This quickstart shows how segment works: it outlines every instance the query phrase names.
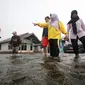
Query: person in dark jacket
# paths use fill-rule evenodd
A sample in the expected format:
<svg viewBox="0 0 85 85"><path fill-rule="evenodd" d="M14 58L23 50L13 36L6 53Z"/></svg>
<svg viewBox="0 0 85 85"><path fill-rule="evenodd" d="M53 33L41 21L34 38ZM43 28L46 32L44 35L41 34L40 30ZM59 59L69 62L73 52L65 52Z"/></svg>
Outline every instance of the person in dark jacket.
<svg viewBox="0 0 85 85"><path fill-rule="evenodd" d="M12 33L13 35L10 42L9 43L12 47L12 54L17 54L20 46L21 44L21 40L19 36L18 37L17 32L14 32Z"/></svg>
<svg viewBox="0 0 85 85"><path fill-rule="evenodd" d="M42 38L42 45L44 56L47 56L46 52L46 48L48 45L48 29L43 29ZM50 19L49 16L46 16L45 19L46 23L48 23ZM48 49L49 51L49 46Z"/></svg>

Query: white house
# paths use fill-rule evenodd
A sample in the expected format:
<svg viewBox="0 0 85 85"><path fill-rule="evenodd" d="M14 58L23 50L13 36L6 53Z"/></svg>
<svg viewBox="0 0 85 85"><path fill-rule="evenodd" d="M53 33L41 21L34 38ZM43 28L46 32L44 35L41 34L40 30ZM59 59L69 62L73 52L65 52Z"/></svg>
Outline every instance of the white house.
<svg viewBox="0 0 85 85"><path fill-rule="evenodd" d="M32 51L30 50L35 51L40 51L40 42L38 38L36 37L34 33L29 33L31 34L28 33L24 33L26 34L19 35L22 41L22 44L20 50L23 51ZM0 42L0 52L12 51L11 50L10 46L9 48L9 43L11 39L10 37L9 39L8 39L1 41Z"/></svg>

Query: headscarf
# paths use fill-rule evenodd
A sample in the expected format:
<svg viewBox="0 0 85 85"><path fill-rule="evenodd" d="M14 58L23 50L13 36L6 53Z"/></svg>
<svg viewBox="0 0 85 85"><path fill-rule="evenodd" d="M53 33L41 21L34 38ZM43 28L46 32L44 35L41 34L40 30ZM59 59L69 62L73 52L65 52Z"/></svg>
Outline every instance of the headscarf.
<svg viewBox="0 0 85 85"><path fill-rule="evenodd" d="M73 10L71 13L71 19L68 23L68 24L72 24L73 33L76 34L77 34L77 30L76 23L79 19L78 14L76 10ZM73 17L74 14L78 15L75 17Z"/></svg>
<svg viewBox="0 0 85 85"><path fill-rule="evenodd" d="M59 19L57 15L55 14L49 14L51 15L50 18L51 19L49 23L50 25L51 26L52 26L57 29L59 28Z"/></svg>

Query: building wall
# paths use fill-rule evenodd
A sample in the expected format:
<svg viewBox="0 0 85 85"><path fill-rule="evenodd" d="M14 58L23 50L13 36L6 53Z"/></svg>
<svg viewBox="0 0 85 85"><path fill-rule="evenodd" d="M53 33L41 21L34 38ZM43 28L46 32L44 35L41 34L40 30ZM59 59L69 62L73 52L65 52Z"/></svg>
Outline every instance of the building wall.
<svg viewBox="0 0 85 85"><path fill-rule="evenodd" d="M34 43L32 43L32 41L25 39L23 40L22 41L23 45L25 42L27 46L27 50L30 51L30 48L31 44L34 45ZM9 51L8 47L8 43L3 43L5 44L1 44L1 50L0 51ZM35 47L33 45L32 48L33 52L35 49ZM37 47L39 52L40 49L40 46Z"/></svg>
<svg viewBox="0 0 85 85"><path fill-rule="evenodd" d="M5 44L1 44L1 50L0 51L9 51L8 47L8 43L3 43ZM24 39L22 42L27 44L27 50L30 50L30 47L32 42L29 40Z"/></svg>
<svg viewBox="0 0 85 85"><path fill-rule="evenodd" d="M27 44L27 49L29 52L31 44Z"/></svg>
<svg viewBox="0 0 85 85"><path fill-rule="evenodd" d="M32 42L32 41L25 39L21 41L24 43L26 43L31 44Z"/></svg>
<svg viewBox="0 0 85 85"><path fill-rule="evenodd" d="M30 40L25 39L24 38L23 43L27 43L27 50L30 51L31 43L32 45L32 51L36 50L35 49L34 45L36 45ZM40 46L37 46L37 47L36 51L40 51Z"/></svg>
<svg viewBox="0 0 85 85"><path fill-rule="evenodd" d="M5 44L1 44L1 50L0 51L8 51L8 43L3 43Z"/></svg>
<svg viewBox="0 0 85 85"><path fill-rule="evenodd" d="M24 39L23 42L24 43L28 44L27 45L27 50L30 51L30 47L32 43L32 41L30 40Z"/></svg>

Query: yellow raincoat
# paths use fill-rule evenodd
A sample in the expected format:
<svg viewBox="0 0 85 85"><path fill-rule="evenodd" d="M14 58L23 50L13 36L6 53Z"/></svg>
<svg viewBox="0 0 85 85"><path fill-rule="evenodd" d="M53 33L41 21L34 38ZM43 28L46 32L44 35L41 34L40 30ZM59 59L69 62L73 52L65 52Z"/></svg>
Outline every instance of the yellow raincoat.
<svg viewBox="0 0 85 85"><path fill-rule="evenodd" d="M61 38L61 33L65 34L66 36L67 32L62 22L59 22L59 28L57 29L52 26L51 26L47 23L36 23L39 27L44 28L48 28L48 40L51 39L56 39L60 40Z"/></svg>

